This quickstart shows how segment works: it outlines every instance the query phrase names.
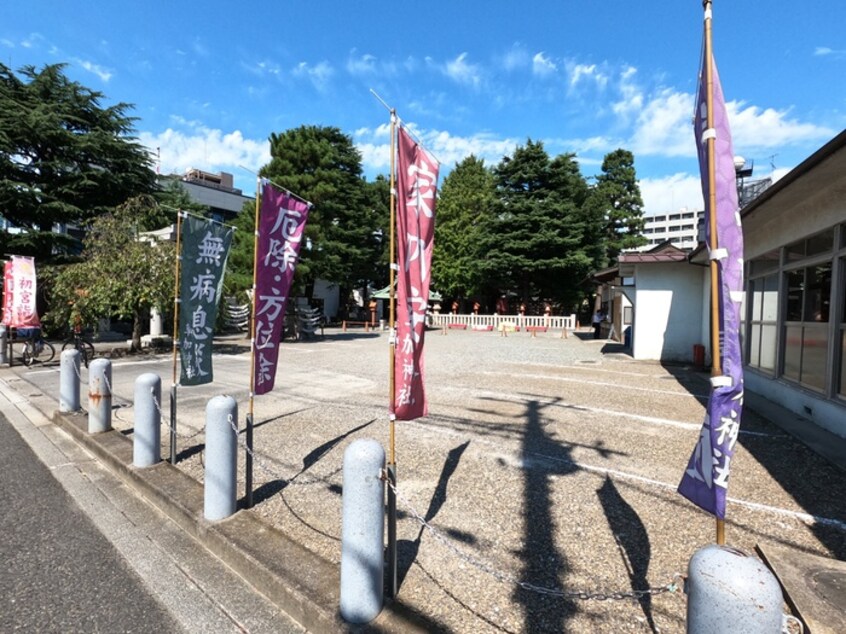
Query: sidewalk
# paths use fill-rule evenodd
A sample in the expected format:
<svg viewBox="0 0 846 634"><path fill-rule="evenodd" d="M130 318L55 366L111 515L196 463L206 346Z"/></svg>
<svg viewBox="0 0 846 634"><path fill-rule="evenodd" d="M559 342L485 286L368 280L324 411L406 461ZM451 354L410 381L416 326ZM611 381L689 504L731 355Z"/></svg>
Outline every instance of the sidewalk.
<svg viewBox="0 0 846 634"><path fill-rule="evenodd" d="M427 335L427 384L430 414L426 419L396 424L399 501L400 593L371 627L375 631L533 632L538 631L684 631L685 600L680 594L651 594L670 583L696 549L713 541L713 521L674 492L701 427L708 377L689 369L637 362L575 338L513 336L429 331ZM169 378L169 355L115 360L115 431L90 437L82 430L81 415L55 418L113 470L311 631L340 631L337 615L342 450L355 438L373 437L388 446L385 416L387 337L378 333L327 333L326 339L283 344L276 391L256 401L255 508L210 526L202 520L202 411L210 394L226 392L236 397L245 416L249 356L246 340L216 340L216 382L207 390L181 389L179 399L180 461L142 470L131 469L131 406L133 377L150 370ZM829 559L846 557L846 475L749 408L744 416L729 492L728 543L747 551L772 545ZM26 398L50 414L57 407L48 387L59 382L57 373L0 370ZM586 595L629 594L628 601L584 600ZM243 455L239 460L239 486L243 488Z"/></svg>

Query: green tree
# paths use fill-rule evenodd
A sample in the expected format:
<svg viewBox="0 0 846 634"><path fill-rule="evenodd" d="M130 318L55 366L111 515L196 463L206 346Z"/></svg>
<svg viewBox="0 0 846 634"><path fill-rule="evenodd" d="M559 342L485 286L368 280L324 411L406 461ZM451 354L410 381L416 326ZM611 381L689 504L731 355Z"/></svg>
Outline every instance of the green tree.
<svg viewBox="0 0 846 634"><path fill-rule="evenodd" d="M494 176L481 159L471 155L456 165L443 182L438 199L435 229L435 247L433 252L432 273L433 287L447 297L465 298L482 294L487 291L482 266L485 255L483 244L484 227L491 215L496 200Z"/></svg>
<svg viewBox="0 0 846 634"><path fill-rule="evenodd" d="M614 262L622 251L636 248L647 243L642 234L644 226L643 203L637 180L633 154L629 150L618 149L605 156L602 165L602 173L597 177L588 202L590 216L595 219L602 218L604 227L605 257L607 263Z"/></svg>
<svg viewBox="0 0 846 634"><path fill-rule="evenodd" d="M48 65L37 71L33 66L25 66L17 75L0 62L0 211L7 220L24 231L18 234L0 233L0 245L5 251L34 256L41 259L71 251L75 247L72 238L52 233L54 225L76 224L83 225L133 196L153 192L155 183L151 160L146 150L131 136L135 119L127 114L131 107L124 103L102 106L105 96L65 77L62 64Z"/></svg>
<svg viewBox="0 0 846 634"><path fill-rule="evenodd" d="M497 284L501 290L509 289L517 293L526 304L534 297L569 305L577 301L579 284L589 269L590 262L583 249L584 226L581 221L579 202L583 202L586 190L572 155L563 155L551 161L541 142L533 142L530 138L526 145L516 148L513 156L504 158L495 169L498 199L495 211L484 231L483 242L485 257L482 268L487 278Z"/></svg>
<svg viewBox="0 0 846 634"><path fill-rule="evenodd" d="M189 212L204 217L209 217L210 210L208 206L193 201L186 190L182 186L180 180L176 177L165 177L159 180L157 188L153 195L158 204L158 209L145 219L145 225L144 230L154 230L175 224L177 210Z"/></svg>
<svg viewBox="0 0 846 634"><path fill-rule="evenodd" d="M305 233L306 241L300 253L300 274L306 285L306 293L310 296L314 281L321 278L340 286L342 303L353 289L380 277L379 264L383 249L383 239L380 233L381 211L372 207L362 170L360 154L349 137L334 127L302 126L270 137L271 161L260 170L261 175L313 203Z"/></svg>
<svg viewBox="0 0 846 634"><path fill-rule="evenodd" d="M247 303L248 299L245 293L252 288L253 280L255 236L255 201L249 201L244 203L241 211L234 220L235 232L233 236L224 279L224 295L233 296L238 304Z"/></svg>
<svg viewBox="0 0 846 634"><path fill-rule="evenodd" d="M132 346L134 350L140 349L142 323L151 307L164 308L173 300L175 246L169 242L152 242L139 240L137 228L144 220L157 212L155 201L149 196L131 198L111 213L107 213L93 221L85 238L82 262L63 266L53 281L51 291L51 307L47 317L48 323L89 325L94 319L114 316L133 319Z"/></svg>

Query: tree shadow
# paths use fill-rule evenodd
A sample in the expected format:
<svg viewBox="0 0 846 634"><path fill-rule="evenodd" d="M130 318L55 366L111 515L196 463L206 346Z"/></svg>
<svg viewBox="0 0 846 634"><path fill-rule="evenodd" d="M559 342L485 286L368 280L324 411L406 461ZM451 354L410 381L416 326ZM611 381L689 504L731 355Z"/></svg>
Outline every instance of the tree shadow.
<svg viewBox="0 0 846 634"><path fill-rule="evenodd" d="M469 440L450 450L443 466L436 488L424 517L427 523L434 519L447 499L447 486L460 461L462 455L469 445ZM397 545L397 568L398 586L400 588L410 568L416 561L425 527L421 525L419 532L415 540L400 540Z"/></svg>
<svg viewBox="0 0 846 634"><path fill-rule="evenodd" d="M567 560L557 547L555 541L551 486L553 477L574 474L578 469L572 460L570 449L562 446L545 432L542 418L544 409L555 404L528 400L525 409L526 430L523 442L522 458L525 470L524 487L524 546L518 554L523 562L522 581L545 588L548 592L540 593L519 585L513 595L515 600L524 606L524 632L567 631L566 622L576 611L576 605L571 599L553 594L564 591L561 579L569 569ZM556 460L543 460L539 455L552 457Z"/></svg>
<svg viewBox="0 0 846 634"><path fill-rule="evenodd" d="M611 479L606 476L604 483L596 492L628 573L632 590L637 592L648 590L650 586L647 579L647 573L651 557L651 546L646 528L637 513L620 494ZM651 596L644 593L638 600L651 630L657 632L652 612Z"/></svg>

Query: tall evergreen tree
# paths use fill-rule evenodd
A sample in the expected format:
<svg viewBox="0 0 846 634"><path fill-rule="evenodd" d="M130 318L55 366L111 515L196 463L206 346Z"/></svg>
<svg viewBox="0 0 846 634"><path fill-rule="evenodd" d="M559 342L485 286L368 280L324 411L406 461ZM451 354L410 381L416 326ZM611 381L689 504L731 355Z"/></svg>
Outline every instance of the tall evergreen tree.
<svg viewBox="0 0 846 634"><path fill-rule="evenodd" d="M646 241L642 234L644 226L643 204L637 180L633 154L629 150L618 149L605 156L602 166L602 173L596 178L596 184L592 190L589 205L594 216L603 215L605 229L604 234L607 262L614 262L620 252L644 245Z"/></svg>
<svg viewBox="0 0 846 634"><path fill-rule="evenodd" d="M484 246L486 257L482 268L487 277L498 284L500 288L514 290L526 304L534 297L570 304L578 298L578 285L589 267L589 261L582 249L584 228L581 223L578 211L586 189L577 169L572 155L564 155L551 162L541 142L534 142L529 139L526 145L516 148L513 157L506 157L495 169L498 198L496 209L485 231Z"/></svg>
<svg viewBox="0 0 846 634"><path fill-rule="evenodd" d="M382 246L379 211L368 204L366 182L362 176L361 157L350 138L335 127L301 126L270 137L271 160L259 173L313 203L305 233L306 242L301 250L299 266L309 294L314 281L319 278L339 284L343 303L352 288L364 285L379 275L378 266Z"/></svg>
<svg viewBox="0 0 846 634"><path fill-rule="evenodd" d="M5 251L43 258L72 249L74 242L67 237L52 233L54 225L73 223L83 225L133 196L153 192L155 180L151 160L146 150L132 137L134 120L128 113L131 107L123 102L103 107L104 95L66 78L61 64L49 65L37 70L32 66L25 66L17 75L0 62L0 211L7 220L24 231L18 234L0 233L0 246Z"/></svg>
<svg viewBox="0 0 846 634"><path fill-rule="evenodd" d="M482 264L485 257L482 244L483 228L490 218L495 202L495 185L493 175L485 165L484 160L471 155L458 164L444 180L439 195L432 267L433 286L443 295L459 298L466 298L486 292Z"/></svg>

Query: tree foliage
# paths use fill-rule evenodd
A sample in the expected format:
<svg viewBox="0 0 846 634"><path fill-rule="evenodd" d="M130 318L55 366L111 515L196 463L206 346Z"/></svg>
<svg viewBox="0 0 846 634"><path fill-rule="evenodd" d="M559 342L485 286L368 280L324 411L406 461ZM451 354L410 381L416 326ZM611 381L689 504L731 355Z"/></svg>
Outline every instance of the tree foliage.
<svg viewBox="0 0 846 634"><path fill-rule="evenodd" d="M150 308L167 309L173 298L175 249L171 242L152 242L138 239L138 227L142 225L145 219L156 213L156 203L150 196L141 196L129 200L111 213L107 213L93 221L85 238L82 262L62 267L52 282L51 307L46 319L53 324L76 324L89 325L96 319L114 316L133 319L133 348L140 348L142 322Z"/></svg>
<svg viewBox="0 0 846 634"><path fill-rule="evenodd" d="M602 220L604 228L605 253L607 262L613 262L622 251L636 248L647 243L642 234L644 226L643 203L637 180L633 154L629 150L618 149L605 156L602 165L602 173L596 177L596 184L592 189L588 205L590 209L589 213L594 222Z"/></svg>
<svg viewBox="0 0 846 634"><path fill-rule="evenodd" d="M433 286L443 295L458 298L466 298L485 293L487 289L482 265L485 257L483 239L485 223L491 216L495 201L495 186L493 174L484 164L484 160L471 155L460 162L444 180L440 191L435 228L435 247L433 253L432 274Z"/></svg>
<svg viewBox="0 0 846 634"><path fill-rule="evenodd" d="M103 107L104 95L66 78L61 64L49 65L37 70L32 66L25 66L17 75L0 62L0 211L7 220L24 231L18 234L1 234L3 250L44 259L56 253L67 252L72 246L67 237L52 233L54 225L72 223L83 225L133 196L153 192L154 175L151 169L151 160L144 148L132 138L134 119L128 115L130 105L123 103Z"/></svg>
<svg viewBox="0 0 846 634"><path fill-rule="evenodd" d="M526 304L536 297L569 305L578 300L579 284L589 270L591 263L584 249L584 220L580 211L588 190L572 155L564 154L551 161L542 143L529 140L525 146L519 146L511 157L505 157L495 168L497 203L484 229L482 242L485 258L481 266L485 277L502 291L515 292Z"/></svg>
<svg viewBox="0 0 846 634"><path fill-rule="evenodd" d="M351 138L334 127L303 126L270 136L271 161L260 170L261 175L313 203L305 233L306 241L301 251L298 273L308 288L318 278L337 284L342 288L342 302L348 291L379 277L379 263L383 249L383 236L379 234L383 224L382 210L373 206L373 197L362 174L361 157Z"/></svg>

